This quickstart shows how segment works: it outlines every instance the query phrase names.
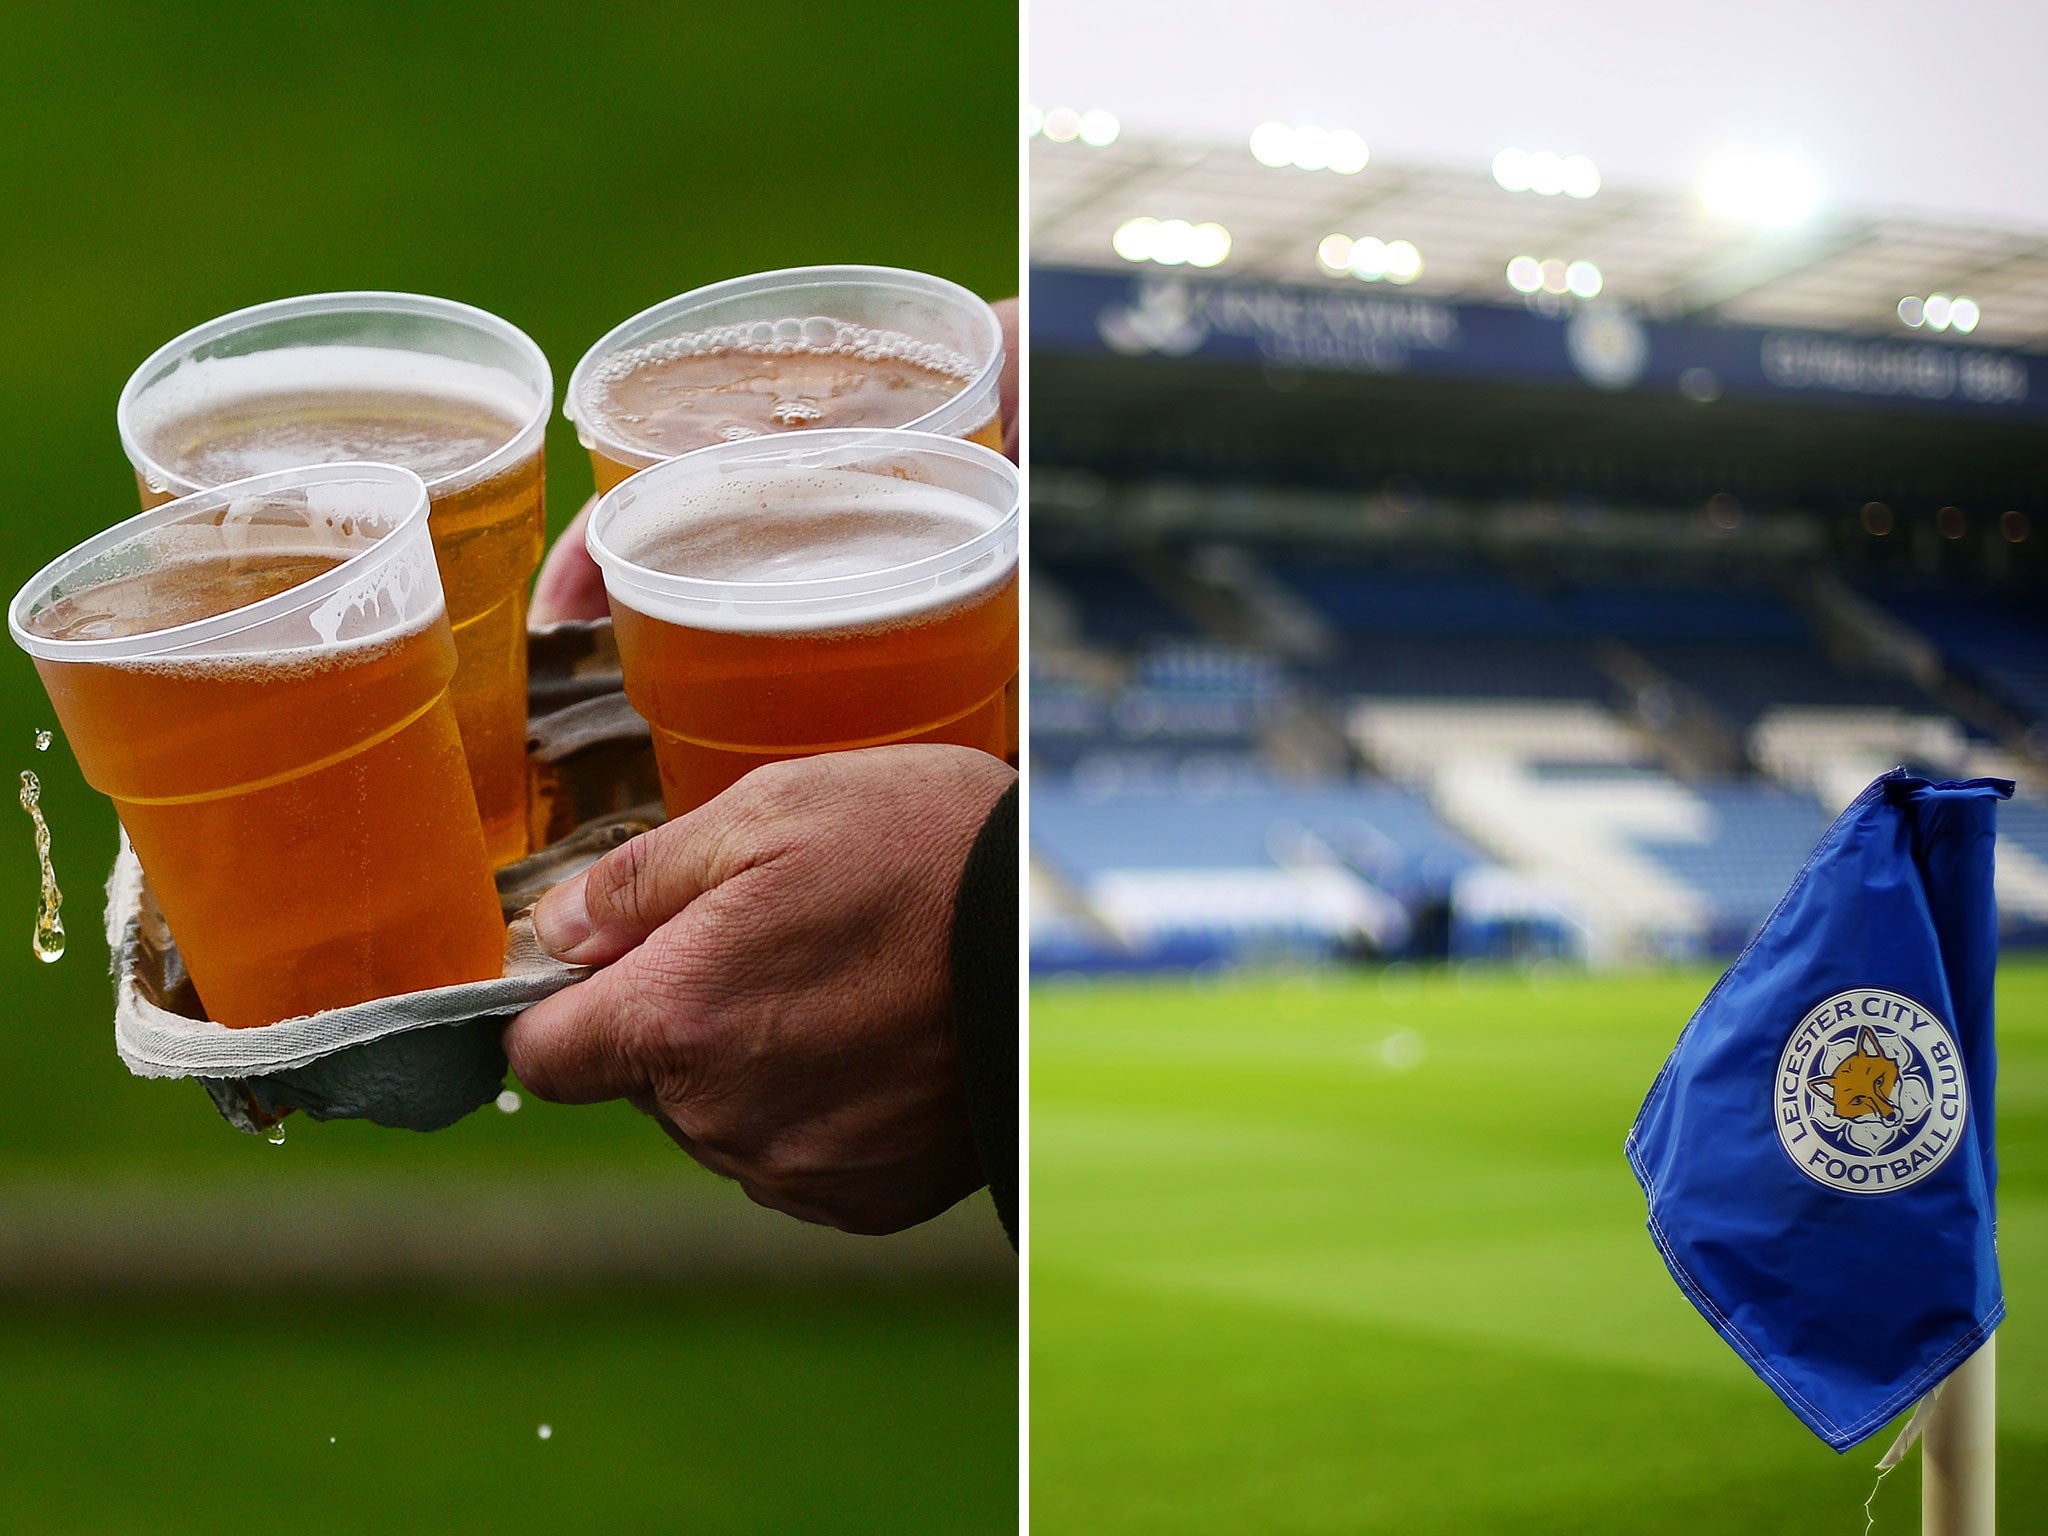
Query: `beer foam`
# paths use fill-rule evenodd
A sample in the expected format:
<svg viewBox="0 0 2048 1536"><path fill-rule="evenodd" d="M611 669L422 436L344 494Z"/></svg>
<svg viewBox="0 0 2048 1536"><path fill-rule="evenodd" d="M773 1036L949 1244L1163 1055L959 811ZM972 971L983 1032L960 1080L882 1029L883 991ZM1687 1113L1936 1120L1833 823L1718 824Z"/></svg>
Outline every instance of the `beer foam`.
<svg viewBox="0 0 2048 1536"><path fill-rule="evenodd" d="M693 356L737 354L770 357L799 355L840 356L869 363L899 361L969 383L978 370L970 357L942 343L921 341L903 332L866 327L820 315L801 319L741 322L664 338L629 348L610 356L592 372L592 383L601 389L651 364Z"/></svg>
<svg viewBox="0 0 2048 1536"><path fill-rule="evenodd" d="M592 369L571 405L589 447L591 432L616 439L631 451L668 456L713 442L816 426L830 417L852 424L899 425L926 415L972 383L977 369L971 358L942 343L921 341L903 332L865 327L823 316L738 323L658 339L614 353ZM877 387L886 397L910 381L900 377L892 382L868 376L889 365L916 378L928 400L910 396L894 409L908 412L891 421L874 417ZM784 364L791 373L763 395L767 380L737 374L720 378L713 363L744 368ZM844 373L830 380L814 372L821 364ZM700 378L686 365L699 359L710 375ZM723 411L728 420L707 419Z"/></svg>
<svg viewBox="0 0 2048 1536"><path fill-rule="evenodd" d="M841 469L783 469L735 476L620 503L603 536L615 557L606 575L630 590L613 590L640 613L701 630L812 632L925 620L984 594L1015 571L1016 540L986 545L983 538L1005 520L982 500L948 488L888 475ZM617 570L618 559L631 562L633 569Z"/></svg>
<svg viewBox="0 0 2048 1536"><path fill-rule="evenodd" d="M395 628L370 636L302 648L279 648L189 656L132 657L93 663L165 679L222 682L241 680L269 682L286 682L345 667L363 666L401 648L440 618L442 610L438 609Z"/></svg>
<svg viewBox="0 0 2048 1536"><path fill-rule="evenodd" d="M271 575L291 574L284 584L232 570L236 558L216 548L198 552L177 550L175 534L192 532L172 526L137 539L135 551L150 563L71 592L27 618L29 632L56 641L88 641L151 635L225 615L289 593L335 570L350 557L330 545L276 538L263 541L259 552ZM320 633L320 611L308 607L305 645L83 660L164 677L224 679L244 675L284 679L367 662L413 638L446 611L441 601L404 615L405 597L392 593L399 606L392 623L372 634L330 639ZM375 598L345 586L320 606L363 605ZM381 567L366 579L379 584L387 573ZM238 574L257 577L236 586L232 578ZM402 555L382 565L403 565Z"/></svg>
<svg viewBox="0 0 2048 1536"><path fill-rule="evenodd" d="M387 427L347 437L320 438L315 446L326 462L360 459L399 463L431 478L456 474L516 441L544 405L525 382L509 370L401 348L336 345L283 348L246 355L190 360L138 393L130 404L128 427L149 456L181 481L210 483L305 464L308 438L303 428L280 427L271 443L255 435L236 447L224 464L196 464L204 449L180 450L168 440L182 429L197 429L201 444L212 419L277 397L358 398L425 396L502 420L503 435L482 434L464 447L462 464L446 464L447 440L430 430L409 433Z"/></svg>

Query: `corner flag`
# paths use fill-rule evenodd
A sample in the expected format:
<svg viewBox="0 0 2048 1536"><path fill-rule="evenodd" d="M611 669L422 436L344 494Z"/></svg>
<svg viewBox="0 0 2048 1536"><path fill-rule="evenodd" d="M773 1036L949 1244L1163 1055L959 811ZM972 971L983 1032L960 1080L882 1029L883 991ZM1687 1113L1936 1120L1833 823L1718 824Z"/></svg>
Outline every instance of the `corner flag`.
<svg viewBox="0 0 2048 1536"><path fill-rule="evenodd" d="M1998 936L1992 877L1995 807L2014 787L2001 779L1935 784L1897 770L1872 783L1829 829L1766 923L1693 1015L1654 1084L1627 1141L1627 1155L1648 1198L1650 1231L1679 1286L1712 1325L1807 1426L1839 1452L1865 1438L1935 1386L1980 1345L2005 1315L1995 1244L1993 984Z"/></svg>

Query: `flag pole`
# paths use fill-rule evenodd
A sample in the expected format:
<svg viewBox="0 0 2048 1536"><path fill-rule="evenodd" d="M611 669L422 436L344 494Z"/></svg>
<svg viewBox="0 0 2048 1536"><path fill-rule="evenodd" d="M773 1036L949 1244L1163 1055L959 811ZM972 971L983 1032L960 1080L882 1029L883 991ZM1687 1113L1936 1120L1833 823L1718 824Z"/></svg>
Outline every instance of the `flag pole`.
<svg viewBox="0 0 2048 1536"><path fill-rule="evenodd" d="M1927 1420L1922 1439L1923 1487L1922 1492L1923 1536L1995 1536L1996 1339L1995 1334L1947 1378Z"/></svg>

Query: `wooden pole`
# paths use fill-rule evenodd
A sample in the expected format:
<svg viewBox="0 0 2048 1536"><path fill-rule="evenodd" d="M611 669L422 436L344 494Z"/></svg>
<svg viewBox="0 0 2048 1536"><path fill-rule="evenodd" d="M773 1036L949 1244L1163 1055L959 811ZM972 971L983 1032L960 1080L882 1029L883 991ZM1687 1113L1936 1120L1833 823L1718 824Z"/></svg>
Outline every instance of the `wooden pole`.
<svg viewBox="0 0 2048 1536"><path fill-rule="evenodd" d="M1995 1536L1995 1447L1996 1409L1995 1334L1948 1377L1926 1423L1922 1440L1923 1486L1923 1536Z"/></svg>

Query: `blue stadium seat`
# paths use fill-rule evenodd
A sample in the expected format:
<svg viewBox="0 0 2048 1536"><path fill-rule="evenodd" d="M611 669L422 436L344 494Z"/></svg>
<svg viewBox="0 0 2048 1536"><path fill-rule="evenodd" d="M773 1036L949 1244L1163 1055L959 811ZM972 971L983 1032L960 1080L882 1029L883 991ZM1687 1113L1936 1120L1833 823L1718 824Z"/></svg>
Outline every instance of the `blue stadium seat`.
<svg viewBox="0 0 2048 1536"><path fill-rule="evenodd" d="M2000 700L2029 722L2048 722L2048 622L2039 599L2006 597L1977 590L1869 583L1863 590L1935 645L1951 670Z"/></svg>
<svg viewBox="0 0 2048 1536"><path fill-rule="evenodd" d="M1164 638L1198 638L1202 632L1188 617L1177 610L1150 583L1124 563L1107 560L1097 561L1045 556L1033 556L1033 582L1048 579L1072 600L1080 617L1085 639L1104 648L1123 650Z"/></svg>
<svg viewBox="0 0 2048 1536"><path fill-rule="evenodd" d="M1477 853L1439 820L1422 795L1384 784L1348 784L1317 788L1237 785L1206 796L1167 786L1138 786L1096 799L1062 783L1035 787L1032 804L1032 839L1040 856L1078 882L1111 870L1272 868L1290 830L1305 830L1380 887L1404 899L1442 898L1458 875L1482 862Z"/></svg>
<svg viewBox="0 0 2048 1536"><path fill-rule="evenodd" d="M1711 811L1711 830L1705 842L1638 840L1637 846L1677 878L1701 893L1710 907L1709 944L1721 952L1739 948L1762 924L1832 821L1826 810L1810 797L1767 785L1727 783L1691 788Z"/></svg>

